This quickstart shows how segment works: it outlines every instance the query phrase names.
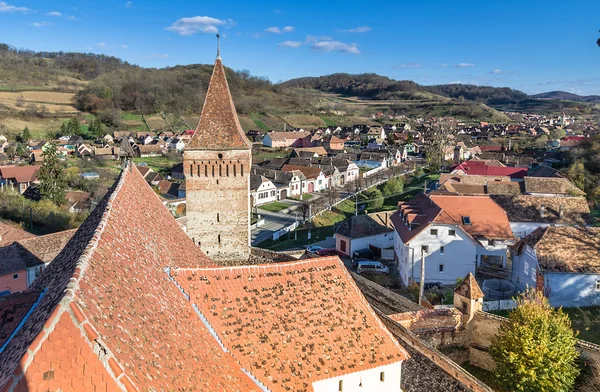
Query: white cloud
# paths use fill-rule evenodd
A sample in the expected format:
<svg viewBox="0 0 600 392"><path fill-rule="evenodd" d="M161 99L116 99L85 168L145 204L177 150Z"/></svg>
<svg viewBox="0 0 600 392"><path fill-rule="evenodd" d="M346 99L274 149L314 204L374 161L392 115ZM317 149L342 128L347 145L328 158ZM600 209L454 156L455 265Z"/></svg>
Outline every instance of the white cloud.
<svg viewBox="0 0 600 392"><path fill-rule="evenodd" d="M320 41L312 43L312 48L319 51L330 52L335 51L343 53L360 54L360 50L358 48L356 44L348 44L337 41Z"/></svg>
<svg viewBox="0 0 600 392"><path fill-rule="evenodd" d="M454 81L447 83L450 84L463 84L463 82L459 80L460 81Z"/></svg>
<svg viewBox="0 0 600 392"><path fill-rule="evenodd" d="M131 8L133 4L131 1L128 1L125 5L126 8Z"/></svg>
<svg viewBox="0 0 600 392"><path fill-rule="evenodd" d="M278 45L282 47L295 48L302 46L304 43L300 41L285 41L278 44Z"/></svg>
<svg viewBox="0 0 600 392"><path fill-rule="evenodd" d="M45 15L49 16L62 17L62 13L61 13L57 11L52 11L54 12L50 12Z"/></svg>
<svg viewBox="0 0 600 392"><path fill-rule="evenodd" d="M151 59L166 59L170 56L167 54L152 54L147 56L146 57L146 58Z"/></svg>
<svg viewBox="0 0 600 392"><path fill-rule="evenodd" d="M339 30L340 32L359 33L363 33L372 30L370 27L366 26L360 26L355 28L344 30Z"/></svg>
<svg viewBox="0 0 600 392"><path fill-rule="evenodd" d="M405 64L402 64L398 66L393 66L393 68L401 68L405 69L416 68L422 68L423 66L422 64L416 63L409 63Z"/></svg>
<svg viewBox="0 0 600 392"><path fill-rule="evenodd" d="M290 32L294 31L295 28L292 26L286 26L282 28L276 27L271 27L267 28L264 30L265 32L278 34L286 32Z"/></svg>
<svg viewBox="0 0 600 392"><path fill-rule="evenodd" d="M5 12L9 13L16 12L25 12L29 11L29 9L25 7L12 6L3 1L0 1L0 12Z"/></svg>
<svg viewBox="0 0 600 392"><path fill-rule="evenodd" d="M464 63L460 63L452 66L456 67L471 67L475 65L476 64L470 63L462 62Z"/></svg>
<svg viewBox="0 0 600 392"><path fill-rule="evenodd" d="M66 19L69 20L75 20L78 19L74 16L66 16Z"/></svg>
<svg viewBox="0 0 600 392"><path fill-rule="evenodd" d="M305 42L308 43L312 43L320 41L328 41L332 40L332 37L326 36L315 36L309 35L308 37L307 35Z"/></svg>
<svg viewBox="0 0 600 392"><path fill-rule="evenodd" d="M165 30L172 31L184 36L189 36L198 32L207 33L218 33L218 26L224 26L228 24L234 24L233 20L230 19L226 21L206 16L196 16L192 17L182 18L178 20L169 27L165 28Z"/></svg>
<svg viewBox="0 0 600 392"><path fill-rule="evenodd" d="M106 48L107 44L106 46L106 43L102 42L100 42L95 45L95 46L99 48Z"/></svg>
<svg viewBox="0 0 600 392"><path fill-rule="evenodd" d="M43 21L44 22L35 22L30 24L30 25L35 27L38 28L48 27L53 25L52 23Z"/></svg>
<svg viewBox="0 0 600 392"><path fill-rule="evenodd" d="M498 75L501 74L506 73L505 71L498 69L494 69L494 70L487 72L490 74Z"/></svg>
<svg viewBox="0 0 600 392"><path fill-rule="evenodd" d="M442 63L444 64L440 64L440 67L448 67L448 64L446 63Z"/></svg>
<svg viewBox="0 0 600 392"><path fill-rule="evenodd" d="M120 45L120 48L125 49L129 48L128 47L128 45Z"/></svg>

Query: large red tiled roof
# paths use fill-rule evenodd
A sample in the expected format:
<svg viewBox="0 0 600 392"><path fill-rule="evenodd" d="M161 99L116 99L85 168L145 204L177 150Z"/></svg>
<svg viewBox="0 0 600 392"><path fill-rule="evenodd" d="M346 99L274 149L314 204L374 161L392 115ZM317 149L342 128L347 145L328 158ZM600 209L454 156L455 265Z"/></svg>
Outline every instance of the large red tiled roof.
<svg viewBox="0 0 600 392"><path fill-rule="evenodd" d="M464 162L453 169L453 173L458 173L463 172L469 175L477 175L500 176L508 176L512 178L524 178L527 174L527 168L511 167L507 167L491 166L482 161L475 161L471 160L471 161Z"/></svg>
<svg viewBox="0 0 600 392"><path fill-rule="evenodd" d="M0 167L0 177L7 179L13 179L20 183L25 182L32 182L37 180L37 172L41 166L8 166L6 167Z"/></svg>
<svg viewBox="0 0 600 392"><path fill-rule="evenodd" d="M2 347L17 327L23 318L35 302L39 299L40 292L33 292L19 293L7 296L0 296L0 347Z"/></svg>
<svg viewBox="0 0 600 392"><path fill-rule="evenodd" d="M404 243L407 243L424 230L432 223L436 223L459 226L472 237L482 237L490 239L511 239L513 235L506 212L488 196L482 195L459 196L455 195L430 195L420 194L408 202L403 203L399 206L399 210L391 217L396 230ZM412 231L403 221L402 212L406 216L409 223L413 223ZM463 217L469 217L471 224L463 224Z"/></svg>
<svg viewBox="0 0 600 392"><path fill-rule="evenodd" d="M43 298L0 355L0 385L23 383L16 390L38 391L38 382L51 376L62 383L48 383L50 391L57 391L65 379L75 380L73 373L84 372L83 387L72 385L64 390L91 390L105 387L107 372L119 387L134 386L141 390L208 390L221 391L258 390L256 383L245 374L231 356L222 349L165 271L166 267L176 265L191 267L214 265L189 239L144 180L138 171L131 167L124 170L115 185L28 291L45 291ZM41 365L49 364L48 370Z"/></svg>
<svg viewBox="0 0 600 392"><path fill-rule="evenodd" d="M307 179L316 179L319 175L321 173L322 169L318 167L310 167L308 166L294 165L287 164L282 167L281 171L284 172L289 172L297 170L298 171L302 172Z"/></svg>
<svg viewBox="0 0 600 392"><path fill-rule="evenodd" d="M230 92L226 77L225 70L219 57L215 62L212 76L209 85L198 126L192 138L186 147L187 150L200 149L214 150L237 149L250 149L251 143L247 138L239 122L236 111Z"/></svg>
<svg viewBox="0 0 600 392"><path fill-rule="evenodd" d="M187 269L173 269L171 274L214 329L222 343L238 362L271 391L311 391L313 382L401 361L409 356L379 321L338 257L327 257L298 262L254 266Z"/></svg>

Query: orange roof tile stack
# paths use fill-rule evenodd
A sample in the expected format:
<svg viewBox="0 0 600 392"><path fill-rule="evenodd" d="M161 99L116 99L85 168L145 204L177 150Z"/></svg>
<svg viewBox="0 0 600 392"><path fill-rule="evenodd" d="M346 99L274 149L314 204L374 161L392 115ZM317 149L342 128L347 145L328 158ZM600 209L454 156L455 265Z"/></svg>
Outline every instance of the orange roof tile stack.
<svg viewBox="0 0 600 392"><path fill-rule="evenodd" d="M187 269L174 269L171 274L208 321L224 345L237 361L271 391L311 390L312 382L402 361L409 356L385 328L370 307L338 257L326 257L306 261L258 266Z"/></svg>

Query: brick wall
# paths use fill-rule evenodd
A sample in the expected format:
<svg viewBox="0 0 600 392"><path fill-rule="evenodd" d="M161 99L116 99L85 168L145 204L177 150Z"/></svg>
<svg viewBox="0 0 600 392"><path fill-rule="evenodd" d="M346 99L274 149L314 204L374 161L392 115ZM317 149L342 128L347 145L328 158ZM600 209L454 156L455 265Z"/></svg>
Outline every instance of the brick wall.
<svg viewBox="0 0 600 392"><path fill-rule="evenodd" d="M186 180L187 228L187 233L211 259L216 261L225 260L248 260L249 256L250 233L249 226L250 219L249 194L249 175L251 163L251 150L226 150L222 151L202 150L189 150L184 152L184 162L183 167Z"/></svg>

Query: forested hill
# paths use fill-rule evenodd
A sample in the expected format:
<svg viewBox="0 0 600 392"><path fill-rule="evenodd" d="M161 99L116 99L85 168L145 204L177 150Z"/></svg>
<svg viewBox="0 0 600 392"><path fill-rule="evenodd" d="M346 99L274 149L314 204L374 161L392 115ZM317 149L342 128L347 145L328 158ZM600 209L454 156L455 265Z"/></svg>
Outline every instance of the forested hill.
<svg viewBox="0 0 600 392"><path fill-rule="evenodd" d="M526 93L508 88L498 88L494 87L457 84L422 86L410 81L398 81L375 74L355 74L337 73L319 77L308 77L293 79L283 83L283 86L318 90L325 92L375 99L422 99L425 93L433 94L449 98L483 102L487 104L510 103L520 102L529 98Z"/></svg>
<svg viewBox="0 0 600 392"><path fill-rule="evenodd" d="M534 98L543 99L554 99L574 101L583 102L600 102L600 96L596 95L584 96L579 95L563 91L552 91L550 92L542 93L531 96Z"/></svg>
<svg viewBox="0 0 600 392"><path fill-rule="evenodd" d="M93 79L105 73L121 69L131 69L138 68L116 57L90 53L58 52L36 52L29 50L19 49L0 43L0 84L7 86L13 85L24 86L42 86L55 87L61 85L66 88L71 81L73 85L78 81L85 81Z"/></svg>

